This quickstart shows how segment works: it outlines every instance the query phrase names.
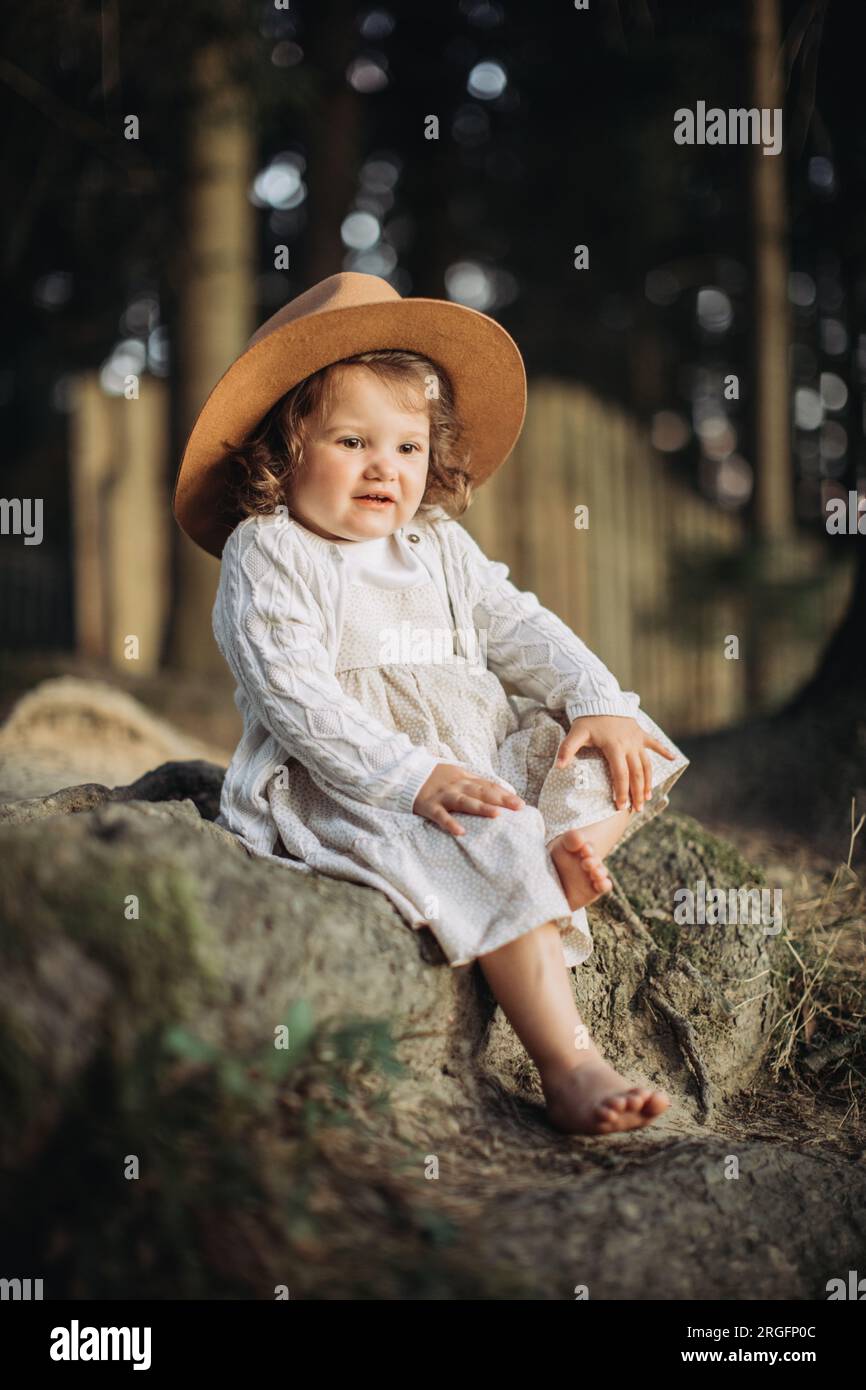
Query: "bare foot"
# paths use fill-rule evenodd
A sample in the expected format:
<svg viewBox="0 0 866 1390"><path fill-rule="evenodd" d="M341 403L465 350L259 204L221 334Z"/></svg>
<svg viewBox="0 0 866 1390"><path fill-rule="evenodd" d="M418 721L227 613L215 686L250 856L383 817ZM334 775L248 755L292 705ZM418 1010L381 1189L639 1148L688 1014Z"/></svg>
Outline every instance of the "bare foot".
<svg viewBox="0 0 866 1390"><path fill-rule="evenodd" d="M634 1086L622 1077L596 1051L563 1077L542 1082L550 1121L560 1131L573 1134L604 1134L644 1127L669 1107L671 1101L665 1092L645 1086Z"/></svg>
<svg viewBox="0 0 866 1390"><path fill-rule="evenodd" d="M601 859L597 854L592 843L580 829L569 829L551 841L548 848L557 871L567 900L572 910L585 906L611 890L612 884Z"/></svg>

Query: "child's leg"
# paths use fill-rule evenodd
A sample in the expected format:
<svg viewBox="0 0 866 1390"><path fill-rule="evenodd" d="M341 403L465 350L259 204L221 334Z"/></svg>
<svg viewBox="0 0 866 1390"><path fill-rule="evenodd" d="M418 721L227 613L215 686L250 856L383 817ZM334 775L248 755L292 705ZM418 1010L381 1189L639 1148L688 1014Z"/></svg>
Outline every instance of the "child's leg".
<svg viewBox="0 0 866 1390"><path fill-rule="evenodd" d="M559 930L551 921L478 959L493 992L539 1070L551 1122L566 1133L603 1133L645 1126L671 1103L664 1092L630 1084L602 1058L581 1020L574 1001L570 976L564 959Z"/></svg>
<svg viewBox="0 0 866 1390"><path fill-rule="evenodd" d="M563 832L548 844L548 848L557 871L568 903L573 910L591 903L604 893L610 891L611 884L601 861L612 849L621 837L631 816L636 813L630 808L624 808L600 822Z"/></svg>

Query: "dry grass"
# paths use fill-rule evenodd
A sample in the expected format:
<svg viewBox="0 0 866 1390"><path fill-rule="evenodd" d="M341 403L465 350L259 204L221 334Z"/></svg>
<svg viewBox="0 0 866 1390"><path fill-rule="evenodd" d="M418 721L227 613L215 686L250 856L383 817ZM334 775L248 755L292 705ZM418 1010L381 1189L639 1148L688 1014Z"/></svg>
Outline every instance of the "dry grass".
<svg viewBox="0 0 866 1390"><path fill-rule="evenodd" d="M852 866L856 840L866 820L863 814L855 825L855 807L852 799L850 838L846 857L828 876L825 870L800 866L787 920L787 928L781 939L788 953L789 969L776 969L777 983L785 1008L774 1028L775 1039L768 1061L774 1078L786 1075L810 1090L820 1088L824 1100L845 1104L843 1123L850 1117L858 1123L866 1091L866 1008L863 1001L866 976L866 883Z"/></svg>

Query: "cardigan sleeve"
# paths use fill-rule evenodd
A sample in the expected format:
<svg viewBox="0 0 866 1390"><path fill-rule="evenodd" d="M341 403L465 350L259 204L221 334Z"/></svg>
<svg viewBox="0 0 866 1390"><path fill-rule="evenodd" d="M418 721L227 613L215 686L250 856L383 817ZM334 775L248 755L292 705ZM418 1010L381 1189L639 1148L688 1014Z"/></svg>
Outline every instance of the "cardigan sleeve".
<svg viewBox="0 0 866 1390"><path fill-rule="evenodd" d="M321 608L293 562L288 528L253 525L231 535L223 552L220 583L213 614L213 633L237 683L242 686L260 722L287 752L345 795L411 814L417 794L440 759L373 717L361 703L347 694L333 674L323 636L324 621Z"/></svg>
<svg viewBox="0 0 866 1390"><path fill-rule="evenodd" d="M467 585L482 658L486 639L486 664L497 676L512 683L520 693L535 697L549 709L564 711L570 721L585 715L609 715L633 717L641 702L638 693L623 691L614 675L565 623L541 604L534 593L519 590L510 580L507 565L489 560L468 531L455 521L455 537L461 566Z"/></svg>

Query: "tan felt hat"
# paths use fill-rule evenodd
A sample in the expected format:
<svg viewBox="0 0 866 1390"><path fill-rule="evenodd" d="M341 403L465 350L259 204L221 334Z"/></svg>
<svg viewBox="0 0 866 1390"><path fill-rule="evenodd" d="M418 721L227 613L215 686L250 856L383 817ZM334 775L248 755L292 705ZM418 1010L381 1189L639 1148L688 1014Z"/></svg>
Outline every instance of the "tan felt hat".
<svg viewBox="0 0 866 1390"><path fill-rule="evenodd" d="M326 365L368 350L398 348L421 352L445 369L451 379L470 457L467 467L476 487L490 477L510 455L522 428L526 409L526 375L520 351L508 332L492 318L474 309L439 299L404 298L382 277L356 272L340 272L321 281L279 309L252 336L243 353L227 369L208 396L187 439L174 487L172 509L178 524L194 542L217 558L240 517L230 514L226 493L228 463L224 441L242 442L287 390Z"/></svg>

